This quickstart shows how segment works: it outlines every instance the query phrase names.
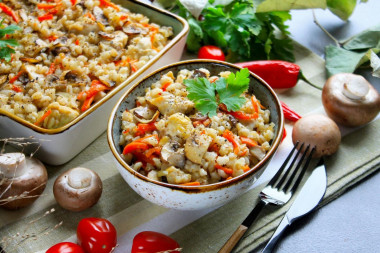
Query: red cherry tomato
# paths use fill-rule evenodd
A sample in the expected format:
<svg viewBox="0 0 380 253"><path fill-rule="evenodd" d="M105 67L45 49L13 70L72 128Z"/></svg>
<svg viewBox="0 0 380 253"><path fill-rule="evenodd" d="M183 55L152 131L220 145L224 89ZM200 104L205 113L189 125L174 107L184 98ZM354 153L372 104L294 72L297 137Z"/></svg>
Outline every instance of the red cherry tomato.
<svg viewBox="0 0 380 253"><path fill-rule="evenodd" d="M112 223L105 219L101 218L96 218L93 217L89 218L85 218L80 221L77 228L77 235L78 243L83 249L87 253L107 253L111 252L116 245L117 241L117 235L116 230Z"/></svg>
<svg viewBox="0 0 380 253"><path fill-rule="evenodd" d="M83 249L78 245L74 243L70 242L61 242L49 248L46 252L47 253L84 253Z"/></svg>
<svg viewBox="0 0 380 253"><path fill-rule="evenodd" d="M212 59L216 60L225 61L225 56L222 50L218 47L211 45L206 45L208 46L203 46L199 49L198 54L198 58L203 59Z"/></svg>
<svg viewBox="0 0 380 253"><path fill-rule="evenodd" d="M156 232L152 231L144 231L139 233L134 237L133 242L132 249L131 253L154 253L163 251L179 249L180 247L178 243L173 239L161 233ZM181 251L170 251L174 253L178 253Z"/></svg>

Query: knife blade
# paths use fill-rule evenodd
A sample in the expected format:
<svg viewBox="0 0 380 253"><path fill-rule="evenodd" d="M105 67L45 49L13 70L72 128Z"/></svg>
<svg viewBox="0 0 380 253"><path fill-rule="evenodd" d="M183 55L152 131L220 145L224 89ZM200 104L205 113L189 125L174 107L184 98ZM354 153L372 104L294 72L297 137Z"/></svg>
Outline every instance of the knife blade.
<svg viewBox="0 0 380 253"><path fill-rule="evenodd" d="M285 215L280 224L265 247L262 252L263 253L271 252L276 244L276 243L285 229L287 227L295 220L305 215L311 211L316 207L323 197L325 193L327 185L327 179L325 167L323 158L321 158L317 166L313 171L300 191L298 195Z"/></svg>

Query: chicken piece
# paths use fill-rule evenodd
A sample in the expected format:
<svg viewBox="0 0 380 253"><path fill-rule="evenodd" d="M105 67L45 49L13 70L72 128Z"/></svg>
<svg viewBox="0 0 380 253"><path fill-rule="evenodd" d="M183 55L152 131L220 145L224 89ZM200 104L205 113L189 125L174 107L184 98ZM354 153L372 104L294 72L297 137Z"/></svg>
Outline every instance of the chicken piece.
<svg viewBox="0 0 380 253"><path fill-rule="evenodd" d="M188 138L192 133L194 129L192 122L188 117L181 113L175 113L168 118L166 129L166 134L171 137L174 138L179 138L184 140Z"/></svg>
<svg viewBox="0 0 380 253"><path fill-rule="evenodd" d="M199 132L195 132L186 140L185 147L185 154L188 159L195 163L200 164L202 163L202 159L205 154L207 151L212 141L212 138L206 134L200 134Z"/></svg>
<svg viewBox="0 0 380 253"><path fill-rule="evenodd" d="M168 183L175 184L181 184L186 183L191 181L191 175L186 173L179 169L173 166L170 166L170 167L166 169L167 175L167 179Z"/></svg>
<svg viewBox="0 0 380 253"><path fill-rule="evenodd" d="M167 115L171 115L175 113L183 113L185 114L190 111L194 108L194 103L191 101L186 97L176 96L168 92L165 92L161 95L149 96L149 92L147 95L147 101L151 104L157 107L161 114ZM156 92L152 91L151 94L156 94Z"/></svg>
<svg viewBox="0 0 380 253"><path fill-rule="evenodd" d="M43 125L44 128L53 129L61 127L65 125L73 120L77 117L79 116L79 112L69 107L60 105L58 102L55 102L50 104L47 108L47 110L51 110L52 112L44 122Z"/></svg>

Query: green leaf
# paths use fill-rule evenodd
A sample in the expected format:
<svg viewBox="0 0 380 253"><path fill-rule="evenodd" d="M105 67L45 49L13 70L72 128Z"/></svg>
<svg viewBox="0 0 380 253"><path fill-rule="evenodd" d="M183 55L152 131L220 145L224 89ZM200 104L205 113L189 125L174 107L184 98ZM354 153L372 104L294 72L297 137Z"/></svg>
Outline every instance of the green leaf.
<svg viewBox="0 0 380 253"><path fill-rule="evenodd" d="M354 52L341 48L337 47L330 45L325 48L326 68L328 77L338 73L353 73L358 66L359 66L361 62L363 57L365 56L366 52Z"/></svg>
<svg viewBox="0 0 380 253"><path fill-rule="evenodd" d="M7 34L13 34L16 30L20 30L22 29L18 26L14 25L10 25L4 28L0 28L0 38L4 37Z"/></svg>
<svg viewBox="0 0 380 253"><path fill-rule="evenodd" d="M356 35L344 43L343 46L345 49L350 50L366 49L375 48L379 47L380 39L380 24L378 24Z"/></svg>
<svg viewBox="0 0 380 253"><path fill-rule="evenodd" d="M351 15L356 6L356 4L357 0L327 0L327 6L329 10L341 19L346 21Z"/></svg>
<svg viewBox="0 0 380 253"><path fill-rule="evenodd" d="M188 91L188 98L194 102L195 106L201 113L205 115L209 114L209 116L215 116L218 105L216 99L214 86L205 78L199 78L195 79L184 79L184 83Z"/></svg>
<svg viewBox="0 0 380 253"><path fill-rule="evenodd" d="M203 33L202 29L194 18L189 18L188 21L190 29L189 33L188 34L186 44L187 42L187 49L192 52L197 52L201 46L201 42L203 38Z"/></svg>
<svg viewBox="0 0 380 253"><path fill-rule="evenodd" d="M15 51L15 50L8 47L2 47L4 48L0 48L0 59L3 59L8 62L11 60L11 54L16 52Z"/></svg>
<svg viewBox="0 0 380 253"><path fill-rule="evenodd" d="M257 8L257 12L261 12L280 11L288 11L294 9L305 9L320 8L325 9L326 7L326 0L266 0L261 3L260 3Z"/></svg>
<svg viewBox="0 0 380 253"><path fill-rule="evenodd" d="M217 92L218 92L220 103L226 104L227 110L231 111L238 111L241 107L246 101L245 97L241 97L242 94L248 90L249 84L249 70L245 68L236 73L236 75L233 73L230 74L227 79L221 78L215 82Z"/></svg>

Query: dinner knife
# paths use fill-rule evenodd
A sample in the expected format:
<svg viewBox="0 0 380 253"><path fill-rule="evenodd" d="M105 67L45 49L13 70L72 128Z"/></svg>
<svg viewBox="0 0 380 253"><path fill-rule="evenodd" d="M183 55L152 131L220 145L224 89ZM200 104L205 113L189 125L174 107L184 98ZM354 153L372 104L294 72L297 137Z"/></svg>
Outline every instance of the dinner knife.
<svg viewBox="0 0 380 253"><path fill-rule="evenodd" d="M280 224L265 247L261 252L264 253L272 252L276 243L284 231L293 221L302 216L310 212L316 207L323 197L325 193L327 185L327 179L325 167L323 158L321 158L317 166L309 177L291 206L285 215Z"/></svg>

